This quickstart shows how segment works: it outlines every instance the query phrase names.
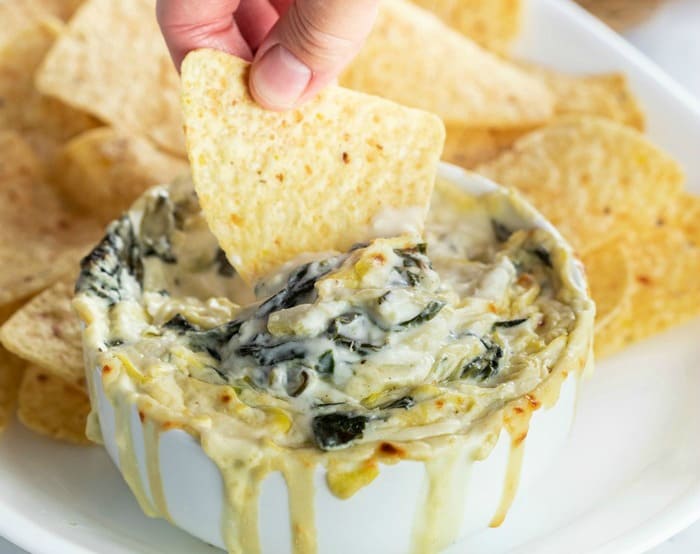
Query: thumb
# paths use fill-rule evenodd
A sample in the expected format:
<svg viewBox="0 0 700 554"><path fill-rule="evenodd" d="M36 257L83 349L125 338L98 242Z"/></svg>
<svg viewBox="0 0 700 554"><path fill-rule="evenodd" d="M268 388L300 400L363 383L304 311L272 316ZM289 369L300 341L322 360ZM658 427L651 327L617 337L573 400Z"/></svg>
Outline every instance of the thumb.
<svg viewBox="0 0 700 554"><path fill-rule="evenodd" d="M251 92L258 103L268 108L282 110L291 108L311 97L337 77L342 70L358 52L370 31L376 17L379 0L296 0L288 7L258 50L251 70L250 83Z"/></svg>

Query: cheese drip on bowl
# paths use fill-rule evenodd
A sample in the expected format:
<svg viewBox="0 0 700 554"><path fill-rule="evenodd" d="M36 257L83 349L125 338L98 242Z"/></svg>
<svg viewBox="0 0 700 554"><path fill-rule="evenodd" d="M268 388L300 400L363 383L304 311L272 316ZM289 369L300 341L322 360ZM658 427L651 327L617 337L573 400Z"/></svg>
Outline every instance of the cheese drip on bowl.
<svg viewBox="0 0 700 554"><path fill-rule="evenodd" d="M528 225L528 210L520 214L512 196L499 190L475 198L444 184L437 189L424 236L382 238L354 246L349 252L317 254L291 263L258 284L254 291L246 290L208 230L189 182L181 181L169 187L158 187L147 192L125 216L111 225L104 240L83 263L76 304L88 327L84 336L89 366L102 368L102 384L109 398L128 397L150 419L185 429L200 440L203 448L221 469L227 487L229 518L224 535L230 551L256 552L259 545L255 527L244 517L261 479L271 471L282 471L290 488L292 518L306 516L303 535L295 537L296 552L315 552L312 511L300 498L313 498L311 472L318 463L326 466L329 489L344 499L375 479L379 462L394 463L400 459L424 460L464 453L455 443L478 429L493 442L506 408L552 381L550 403L556 400L557 385L550 375L569 353L577 353L573 369L583 369L590 346L592 305L580 283L572 281L570 250L552 230ZM457 531L435 522L417 522L416 548L449 544ZM519 420L527 428L527 413ZM488 454L489 440L480 455ZM153 513L168 511L150 506Z"/></svg>

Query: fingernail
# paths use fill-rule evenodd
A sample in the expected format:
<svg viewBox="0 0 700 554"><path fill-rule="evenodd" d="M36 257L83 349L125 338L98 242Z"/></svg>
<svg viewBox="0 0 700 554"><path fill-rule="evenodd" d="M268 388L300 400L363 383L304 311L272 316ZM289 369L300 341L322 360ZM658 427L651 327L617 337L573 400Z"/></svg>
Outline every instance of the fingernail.
<svg viewBox="0 0 700 554"><path fill-rule="evenodd" d="M278 44L267 50L260 60L254 62L251 74L251 87L253 94L259 102L267 107L275 109L288 109L294 107L297 102L307 88L312 76L311 70L282 45Z"/></svg>

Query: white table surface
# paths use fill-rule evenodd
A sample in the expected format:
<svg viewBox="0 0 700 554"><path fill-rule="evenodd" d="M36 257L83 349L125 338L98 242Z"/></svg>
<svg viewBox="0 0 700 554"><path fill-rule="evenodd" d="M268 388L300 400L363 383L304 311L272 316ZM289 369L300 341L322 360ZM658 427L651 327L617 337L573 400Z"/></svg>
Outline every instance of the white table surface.
<svg viewBox="0 0 700 554"><path fill-rule="evenodd" d="M670 75L683 85L700 100L700 0L670 0L647 22L625 33L626 37L666 71ZM700 522L651 550L649 554L694 554L700 552ZM0 538L0 554L26 554L25 551Z"/></svg>

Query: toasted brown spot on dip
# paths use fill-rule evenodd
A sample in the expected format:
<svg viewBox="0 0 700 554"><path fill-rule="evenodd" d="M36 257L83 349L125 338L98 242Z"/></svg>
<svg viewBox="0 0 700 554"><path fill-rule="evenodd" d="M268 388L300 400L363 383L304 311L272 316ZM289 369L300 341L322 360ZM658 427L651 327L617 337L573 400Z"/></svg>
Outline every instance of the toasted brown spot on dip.
<svg viewBox="0 0 700 554"><path fill-rule="evenodd" d="M145 421L146 417L145 413L141 410L138 411L139 418L142 424Z"/></svg>
<svg viewBox="0 0 700 554"><path fill-rule="evenodd" d="M347 152L343 152L342 155L342 159L345 164L349 164L350 162L350 158L348 153Z"/></svg>
<svg viewBox="0 0 700 554"><path fill-rule="evenodd" d="M531 394L526 394L524 398L526 399L530 406L532 408L536 410L537 409L541 406L541 402Z"/></svg>
<svg viewBox="0 0 700 554"><path fill-rule="evenodd" d="M513 440L513 445L516 446L520 444L524 441L527 436L528 433L526 430L515 438Z"/></svg>
<svg viewBox="0 0 700 554"><path fill-rule="evenodd" d="M103 374L106 374L112 371L112 370L111 366L107 365L104 365L102 369Z"/></svg>
<svg viewBox="0 0 700 554"><path fill-rule="evenodd" d="M405 450L391 443L387 442L382 442L379 447L379 451L382 455L389 456L396 456L401 457L405 456Z"/></svg>

